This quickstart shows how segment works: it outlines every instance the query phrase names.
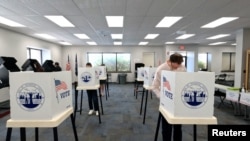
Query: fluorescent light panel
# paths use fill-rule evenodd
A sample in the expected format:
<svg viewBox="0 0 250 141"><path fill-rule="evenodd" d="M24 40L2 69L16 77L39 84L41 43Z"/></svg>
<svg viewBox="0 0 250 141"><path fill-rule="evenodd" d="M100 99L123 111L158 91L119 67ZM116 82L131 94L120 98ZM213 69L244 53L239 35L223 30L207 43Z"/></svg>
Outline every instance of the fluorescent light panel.
<svg viewBox="0 0 250 141"><path fill-rule="evenodd" d="M230 44L236 46L238 44L235 43Z"/></svg>
<svg viewBox="0 0 250 141"><path fill-rule="evenodd" d="M114 42L114 45L122 45L122 42Z"/></svg>
<svg viewBox="0 0 250 141"><path fill-rule="evenodd" d="M75 36L81 39L91 39L85 34L74 34Z"/></svg>
<svg viewBox="0 0 250 141"><path fill-rule="evenodd" d="M36 35L46 39L56 39L56 38L50 35L46 34L34 34Z"/></svg>
<svg viewBox="0 0 250 141"><path fill-rule="evenodd" d="M158 34L147 34L144 39L154 39L160 35Z"/></svg>
<svg viewBox="0 0 250 141"><path fill-rule="evenodd" d="M75 27L73 24L64 17L62 16L45 16L45 17L53 22L61 27Z"/></svg>
<svg viewBox="0 0 250 141"><path fill-rule="evenodd" d="M164 17L156 26L156 28L161 27L170 27L181 19L183 18L181 17Z"/></svg>
<svg viewBox="0 0 250 141"><path fill-rule="evenodd" d="M109 27L123 27L123 25L124 17L122 16L106 16L106 20Z"/></svg>
<svg viewBox="0 0 250 141"><path fill-rule="evenodd" d="M123 34L111 34L112 39L122 39L123 38Z"/></svg>
<svg viewBox="0 0 250 141"><path fill-rule="evenodd" d="M201 28L214 28L227 23L232 21L238 19L238 17L224 17L220 18L214 21L202 26Z"/></svg>
<svg viewBox="0 0 250 141"><path fill-rule="evenodd" d="M139 45L147 45L149 43L147 42L140 42Z"/></svg>
<svg viewBox="0 0 250 141"><path fill-rule="evenodd" d="M165 44L174 44L176 42L165 42Z"/></svg>
<svg viewBox="0 0 250 141"><path fill-rule="evenodd" d="M73 45L71 43L67 42L59 42L60 44L67 45Z"/></svg>
<svg viewBox="0 0 250 141"><path fill-rule="evenodd" d="M95 42L85 42L89 45L97 45L97 43Z"/></svg>
<svg viewBox="0 0 250 141"><path fill-rule="evenodd" d="M216 45L225 44L227 42L217 42L209 44L210 45Z"/></svg>
<svg viewBox="0 0 250 141"><path fill-rule="evenodd" d="M13 21L0 16L0 23L4 24L8 26L15 27L26 27L23 25Z"/></svg>
<svg viewBox="0 0 250 141"><path fill-rule="evenodd" d="M206 38L209 39L217 39L225 37L230 36L230 34L221 34L213 36Z"/></svg>
<svg viewBox="0 0 250 141"><path fill-rule="evenodd" d="M195 35L196 34L184 34L180 36L175 39L186 39L191 37Z"/></svg>

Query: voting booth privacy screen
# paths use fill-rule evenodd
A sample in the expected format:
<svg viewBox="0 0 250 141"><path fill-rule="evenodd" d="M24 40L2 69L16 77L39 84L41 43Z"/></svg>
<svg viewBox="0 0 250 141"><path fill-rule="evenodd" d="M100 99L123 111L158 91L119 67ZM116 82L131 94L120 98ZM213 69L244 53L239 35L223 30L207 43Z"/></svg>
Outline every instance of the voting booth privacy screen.
<svg viewBox="0 0 250 141"><path fill-rule="evenodd" d="M10 72L10 91L11 119L16 120L50 120L62 113L67 109L72 107L72 80L70 71L63 71L59 72L38 72L40 73L32 72Z"/></svg>
<svg viewBox="0 0 250 141"><path fill-rule="evenodd" d="M94 86L99 85L99 73L98 69L97 69L94 67L90 68L86 67L81 67L79 68L78 69L78 86Z"/></svg>
<svg viewBox="0 0 250 141"><path fill-rule="evenodd" d="M144 67L139 67L141 68L137 68L137 80L142 80L143 82L144 78Z"/></svg>
<svg viewBox="0 0 250 141"><path fill-rule="evenodd" d="M175 117L196 117L209 118L213 117L214 105L214 94L215 76L214 72L180 72L166 71L162 71L161 78L161 89L160 104L164 109Z"/></svg>
<svg viewBox="0 0 250 141"><path fill-rule="evenodd" d="M107 77L106 66L99 66L95 67L95 68L99 76L99 79L104 78L106 78Z"/></svg>
<svg viewBox="0 0 250 141"><path fill-rule="evenodd" d="M155 73L157 68L145 67L144 68L144 83L142 83L146 86L151 86L154 79Z"/></svg>

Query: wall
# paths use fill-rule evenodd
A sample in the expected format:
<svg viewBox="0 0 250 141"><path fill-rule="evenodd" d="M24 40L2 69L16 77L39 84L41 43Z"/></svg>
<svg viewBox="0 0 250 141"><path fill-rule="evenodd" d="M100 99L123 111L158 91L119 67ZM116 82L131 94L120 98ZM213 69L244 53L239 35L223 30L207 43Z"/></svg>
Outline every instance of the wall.
<svg viewBox="0 0 250 141"><path fill-rule="evenodd" d="M169 45L165 46L166 51L185 51L191 53L189 52L194 52L194 64L190 64L195 67L194 70L194 71L198 71L198 67L196 62L198 62L198 53L203 53L207 52L211 54L211 71L215 72L215 74L219 74L221 72L222 56L222 52L235 52L236 48L235 46L213 46L189 45L185 45L185 49L183 50L179 50L179 46L175 45Z"/></svg>
<svg viewBox="0 0 250 141"><path fill-rule="evenodd" d="M132 72L127 74L127 82L134 82L134 65L135 61L142 61L143 52L155 52L155 63L157 67L159 59L161 62L164 61L165 57L164 51L164 47L157 47L133 46L71 46L69 47L65 46L64 48L63 46L62 52L64 57L62 61L65 62L62 64L64 71L66 67L67 58L68 54L70 57L70 61L71 67L73 70L72 74L75 78L72 79L75 80L76 80L76 78L74 74L75 58L76 53L78 57L78 65L81 67L85 66L85 65L87 61L87 53L90 52L124 52L131 53L131 70ZM112 82L117 82L117 73L112 73Z"/></svg>
<svg viewBox="0 0 250 141"><path fill-rule="evenodd" d="M26 53L27 54L26 50L27 46L32 47L49 50L51 55L51 59L56 61L61 62L62 58L61 53L61 46L51 43L41 40L37 39L14 32L1 28L0 29L0 56L15 57L17 61L17 63L16 64L21 68L22 65L27 59Z"/></svg>

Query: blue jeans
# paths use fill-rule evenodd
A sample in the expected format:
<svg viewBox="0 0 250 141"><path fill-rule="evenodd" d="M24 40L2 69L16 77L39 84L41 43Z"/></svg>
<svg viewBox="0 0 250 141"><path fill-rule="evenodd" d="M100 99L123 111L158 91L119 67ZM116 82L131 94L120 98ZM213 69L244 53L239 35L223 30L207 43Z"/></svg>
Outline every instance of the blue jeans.
<svg viewBox="0 0 250 141"><path fill-rule="evenodd" d="M90 110L93 110L93 106L94 106L94 110L97 111L99 110L98 101L97 90L87 90L88 99L89 107Z"/></svg>

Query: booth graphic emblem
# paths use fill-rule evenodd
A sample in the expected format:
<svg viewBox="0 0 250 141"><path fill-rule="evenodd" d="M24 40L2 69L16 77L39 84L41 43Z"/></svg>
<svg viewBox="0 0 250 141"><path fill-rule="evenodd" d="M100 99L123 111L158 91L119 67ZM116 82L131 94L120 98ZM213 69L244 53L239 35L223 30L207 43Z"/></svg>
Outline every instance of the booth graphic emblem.
<svg viewBox="0 0 250 141"><path fill-rule="evenodd" d="M199 82L191 82L187 84L186 84L183 89L181 93L182 95L182 100L185 105L190 108L196 109L202 107L206 103L208 96L208 91L204 84L203 84Z"/></svg>
<svg viewBox="0 0 250 141"><path fill-rule="evenodd" d="M87 72L83 72L81 75L81 78L82 82L87 83L89 83L91 81L92 77L91 73Z"/></svg>
<svg viewBox="0 0 250 141"><path fill-rule="evenodd" d="M42 90L40 86L34 83L26 83L21 86L18 88L16 96L18 105L23 109L29 111L35 111L42 107L43 104L45 99L43 90Z"/></svg>

